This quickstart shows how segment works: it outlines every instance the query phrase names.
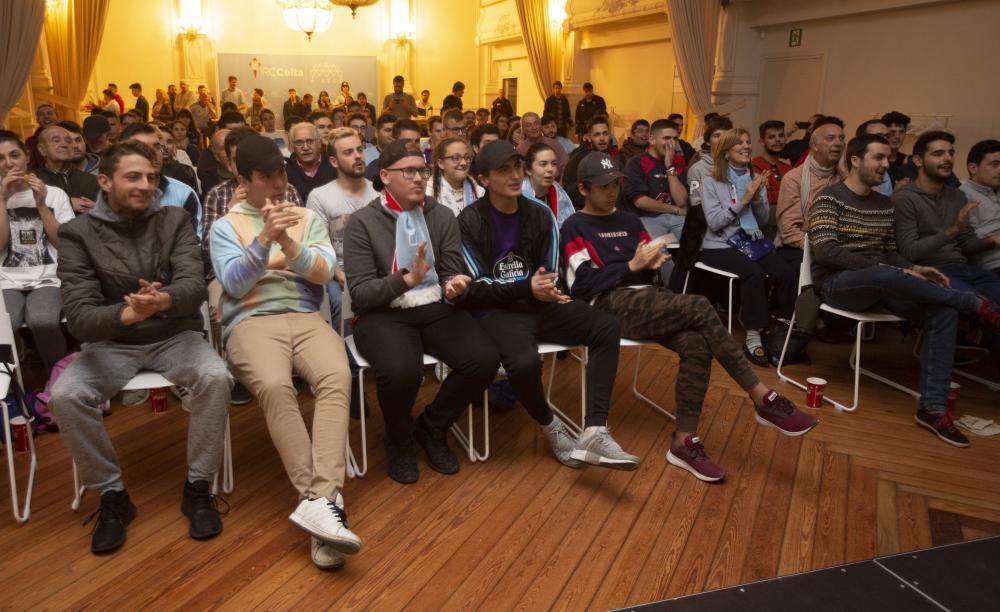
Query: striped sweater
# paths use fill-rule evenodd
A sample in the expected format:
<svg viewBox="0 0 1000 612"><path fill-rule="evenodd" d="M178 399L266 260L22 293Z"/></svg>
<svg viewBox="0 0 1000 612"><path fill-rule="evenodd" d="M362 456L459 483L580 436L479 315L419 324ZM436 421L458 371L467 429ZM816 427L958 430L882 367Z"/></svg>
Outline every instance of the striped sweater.
<svg viewBox="0 0 1000 612"><path fill-rule="evenodd" d="M898 254L894 236L894 211L889 198L874 191L865 196L859 196L844 183L840 182L823 190L810 205L808 216L809 239L812 257L811 268L814 284L821 287L826 280L841 271L858 270L881 264L909 267L911 264Z"/></svg>
<svg viewBox="0 0 1000 612"><path fill-rule="evenodd" d="M336 263L336 256L324 224L313 211L302 208L293 209L300 217L301 221L288 230L288 235L302 247L290 260L276 241L267 249L256 239L264 228L264 219L260 210L244 201L234 205L224 217L213 224L211 231L211 252L213 269L224 290L222 301L222 316L223 334L226 338L235 325L248 316L296 312L318 312L324 295L323 287L332 278Z"/></svg>

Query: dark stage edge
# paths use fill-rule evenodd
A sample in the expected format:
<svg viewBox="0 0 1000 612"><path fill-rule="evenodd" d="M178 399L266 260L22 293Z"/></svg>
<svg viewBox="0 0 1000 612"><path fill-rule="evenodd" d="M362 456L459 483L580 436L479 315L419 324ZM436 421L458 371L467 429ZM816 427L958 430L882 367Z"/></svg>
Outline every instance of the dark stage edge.
<svg viewBox="0 0 1000 612"><path fill-rule="evenodd" d="M632 607L624 610L684 612L765 610L769 611L804 610L809 612L850 611L986 611L995 612L1000 609L1000 536L876 558L871 560L741 585Z"/></svg>

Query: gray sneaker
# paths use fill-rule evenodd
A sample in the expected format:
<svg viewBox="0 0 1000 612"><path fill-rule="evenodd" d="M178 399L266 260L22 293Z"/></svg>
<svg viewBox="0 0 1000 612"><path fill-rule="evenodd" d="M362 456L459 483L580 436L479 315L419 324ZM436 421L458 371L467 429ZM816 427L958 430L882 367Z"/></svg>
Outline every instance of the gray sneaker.
<svg viewBox="0 0 1000 612"><path fill-rule="evenodd" d="M639 465L639 458L624 451L611 435L607 427L598 427L594 428L587 428L581 436L570 456L574 459L598 466L612 469L629 471L637 469Z"/></svg>
<svg viewBox="0 0 1000 612"><path fill-rule="evenodd" d="M583 466L582 462L576 460L571 457L572 452L576 446L576 437L558 417L554 417L552 422L548 425L541 428L552 450L558 461L567 466L577 468Z"/></svg>

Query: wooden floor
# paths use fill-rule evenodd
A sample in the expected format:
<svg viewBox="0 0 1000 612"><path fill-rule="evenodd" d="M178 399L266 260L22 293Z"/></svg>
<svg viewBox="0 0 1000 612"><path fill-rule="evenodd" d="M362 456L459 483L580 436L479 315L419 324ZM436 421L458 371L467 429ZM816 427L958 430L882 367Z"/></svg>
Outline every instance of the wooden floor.
<svg viewBox="0 0 1000 612"><path fill-rule="evenodd" d="M615 390L610 426L624 448L644 458L640 470L628 473L562 467L550 456L542 436L520 408L492 413L493 456L484 464L463 463L460 474L442 477L422 464L419 484L403 487L385 477L381 418L376 407L369 425L370 473L346 484L344 492L351 526L364 541L364 549L337 572L320 572L309 561L308 537L286 520L296 501L256 405L232 409L236 485L222 536L206 542L191 541L179 508L184 469L186 418L175 401L165 415L153 415L147 407L117 409L106 421L125 469L126 483L140 510L123 550L106 558L89 554L90 528L80 524L96 507L97 497L89 493L79 514L71 512L71 461L56 433L37 437L40 464L30 523L21 526L7 516L0 520L2 608L299 609L340 608L382 609L608 609L892 553L1000 533L1000 438L975 438L970 449L951 448L913 424L914 400L876 383L864 384L862 408L854 415L819 409L820 427L801 439L785 437L756 423L748 400L718 367L715 371L700 429L708 451L730 474L724 484L706 485L664 461L673 423L634 398L629 387L636 349L625 349ZM645 349L639 384L671 408L677 358L662 349ZM911 383L917 366L894 331L884 331L867 349L876 368ZM812 345L815 366L792 368L793 374L820 373L831 379L831 393L848 394L847 346ZM1000 396L966 382L957 411L1000 420ZM557 403L571 407L578 399L576 362L562 361L557 379ZM777 382L772 369L760 371L765 380L801 403L804 394ZM420 405L435 389L427 382ZM5 486L0 508L10 507Z"/></svg>

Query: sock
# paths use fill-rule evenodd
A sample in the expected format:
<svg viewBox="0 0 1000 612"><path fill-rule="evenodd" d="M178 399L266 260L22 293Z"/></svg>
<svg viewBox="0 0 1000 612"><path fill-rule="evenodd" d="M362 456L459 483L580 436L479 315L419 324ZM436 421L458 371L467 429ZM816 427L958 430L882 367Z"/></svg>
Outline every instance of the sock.
<svg viewBox="0 0 1000 612"><path fill-rule="evenodd" d="M746 340L745 342L748 349L752 352L757 348L762 348L762 344L760 332L757 330L747 330L746 335Z"/></svg>

